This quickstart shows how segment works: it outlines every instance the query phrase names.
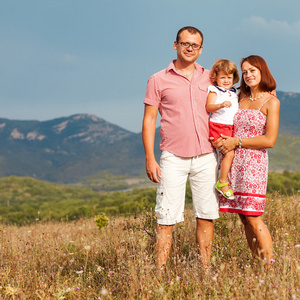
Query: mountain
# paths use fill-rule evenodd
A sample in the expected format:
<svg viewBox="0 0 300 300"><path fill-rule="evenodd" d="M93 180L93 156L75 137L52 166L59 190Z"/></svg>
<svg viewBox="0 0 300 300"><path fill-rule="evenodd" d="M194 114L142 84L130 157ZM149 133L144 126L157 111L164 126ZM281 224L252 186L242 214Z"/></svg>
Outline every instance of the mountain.
<svg viewBox="0 0 300 300"><path fill-rule="evenodd" d="M76 182L82 180L86 177L105 171L115 174L127 174L131 176L137 176L145 173L144 151L143 149L141 133L132 133L93 115L85 114L78 114L72 116L59 118L47 121L25 121L0 118L0 176L8 176L12 175L23 176L28 176L50 181L64 183ZM275 147L270 150L270 170L282 170L299 171L299 159L300 137L299 132L300 94L277 92L277 96L281 101L280 124L280 133ZM159 127L156 132L155 151L157 158L159 157Z"/></svg>
<svg viewBox="0 0 300 300"><path fill-rule="evenodd" d="M80 169L77 174L69 174L75 166L84 164L84 160L93 156L93 151L98 151L103 148L108 148L112 145L136 135L136 134L121 128L93 115L85 114L80 114L67 117L42 122L38 121L22 121L16 120L0 119L0 176L16 175L19 176L29 176L52 181L69 182L82 177ZM92 174L87 171L84 176ZM90 162L93 170L93 162Z"/></svg>
<svg viewBox="0 0 300 300"><path fill-rule="evenodd" d="M279 132L282 134L287 134L293 136L299 136L300 134L300 122L299 118L300 114L300 93L282 92L278 91L277 93L277 97L280 101L281 102L280 113L280 127Z"/></svg>

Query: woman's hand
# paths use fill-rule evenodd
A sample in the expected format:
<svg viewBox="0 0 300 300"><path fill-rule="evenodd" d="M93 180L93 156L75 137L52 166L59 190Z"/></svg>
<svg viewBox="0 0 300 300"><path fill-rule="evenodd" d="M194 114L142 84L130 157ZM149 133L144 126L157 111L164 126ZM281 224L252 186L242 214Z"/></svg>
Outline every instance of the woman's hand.
<svg viewBox="0 0 300 300"><path fill-rule="evenodd" d="M214 138L212 137L209 138L214 148L215 148L219 150L220 150L220 148L222 145L222 138L220 138L215 141L214 142Z"/></svg>
<svg viewBox="0 0 300 300"><path fill-rule="evenodd" d="M222 145L219 150L224 154L225 154L230 151L235 149L239 144L239 138L229 137L230 136L225 136L221 134L222 141Z"/></svg>

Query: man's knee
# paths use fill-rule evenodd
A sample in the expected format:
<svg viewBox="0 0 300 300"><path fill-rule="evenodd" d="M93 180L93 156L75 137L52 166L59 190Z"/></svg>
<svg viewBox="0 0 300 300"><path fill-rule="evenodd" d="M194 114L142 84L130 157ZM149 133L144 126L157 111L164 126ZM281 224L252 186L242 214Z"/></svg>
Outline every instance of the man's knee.
<svg viewBox="0 0 300 300"><path fill-rule="evenodd" d="M197 226L213 226L213 220L207 219L196 218Z"/></svg>

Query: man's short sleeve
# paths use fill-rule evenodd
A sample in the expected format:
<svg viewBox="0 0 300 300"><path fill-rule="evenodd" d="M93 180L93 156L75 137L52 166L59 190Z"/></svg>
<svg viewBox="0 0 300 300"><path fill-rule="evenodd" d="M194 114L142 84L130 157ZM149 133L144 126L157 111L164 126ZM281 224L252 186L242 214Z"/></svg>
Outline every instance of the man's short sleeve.
<svg viewBox="0 0 300 300"><path fill-rule="evenodd" d="M161 99L160 91L159 90L157 85L157 81L154 75L150 77L147 84L147 87L144 100L144 104L147 104L152 106L159 107Z"/></svg>

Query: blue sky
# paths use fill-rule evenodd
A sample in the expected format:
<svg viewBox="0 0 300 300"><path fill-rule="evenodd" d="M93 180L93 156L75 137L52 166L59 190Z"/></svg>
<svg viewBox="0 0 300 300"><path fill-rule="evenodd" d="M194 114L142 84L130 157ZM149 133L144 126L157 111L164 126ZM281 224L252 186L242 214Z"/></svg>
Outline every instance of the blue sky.
<svg viewBox="0 0 300 300"><path fill-rule="evenodd" d="M300 92L300 61L298 57L300 46L300 0L258 0L248 1L232 0L228 1L220 0L209 1L193 0L56 0L10 0L0 2L0 117L12 119L31 120L47 120L79 113L91 113L131 131L140 133L143 114L143 101L147 80L152 74L166 67L175 56L173 45L178 29L187 25L198 27L204 34L204 49L197 62L209 69L217 58L229 58L239 66L240 58L257 53L265 58L277 82L278 90L288 92Z"/></svg>

